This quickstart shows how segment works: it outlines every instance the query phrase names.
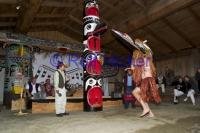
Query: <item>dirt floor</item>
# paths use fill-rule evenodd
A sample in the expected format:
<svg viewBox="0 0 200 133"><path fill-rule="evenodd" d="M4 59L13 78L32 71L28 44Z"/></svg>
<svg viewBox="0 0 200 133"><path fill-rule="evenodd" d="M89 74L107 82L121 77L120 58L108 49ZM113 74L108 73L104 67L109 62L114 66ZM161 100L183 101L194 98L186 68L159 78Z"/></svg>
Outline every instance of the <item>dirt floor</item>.
<svg viewBox="0 0 200 133"><path fill-rule="evenodd" d="M17 116L12 112L5 110L0 111L0 133L54 133L200 133L200 102L195 106L189 103L181 103L176 105L169 103L163 103L160 105L151 105L152 109L157 117L153 118L139 118L138 116L141 110L139 107L135 108L130 108L126 110L122 107L105 110L101 112L84 112L80 111L76 112L70 112L70 115L61 118L55 117L55 114L29 114L25 116Z"/></svg>

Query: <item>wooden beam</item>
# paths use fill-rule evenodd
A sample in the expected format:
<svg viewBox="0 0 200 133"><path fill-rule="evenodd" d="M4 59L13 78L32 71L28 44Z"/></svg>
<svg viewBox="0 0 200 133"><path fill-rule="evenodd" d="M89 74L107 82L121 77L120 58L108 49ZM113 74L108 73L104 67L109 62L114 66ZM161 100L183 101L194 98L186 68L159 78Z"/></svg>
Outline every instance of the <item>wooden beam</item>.
<svg viewBox="0 0 200 133"><path fill-rule="evenodd" d="M31 25L34 26L56 26L61 24L61 22L59 21L54 22L48 21L46 22L36 22Z"/></svg>
<svg viewBox="0 0 200 133"><path fill-rule="evenodd" d="M119 14L118 15L125 17L128 17L126 15L119 11L119 8L117 8L112 5L106 0L101 0L100 2L104 5L108 7L109 8L109 12L107 14L109 13L110 14L114 12Z"/></svg>
<svg viewBox="0 0 200 133"><path fill-rule="evenodd" d="M200 23L200 16L190 7L189 6L188 10L195 19Z"/></svg>
<svg viewBox="0 0 200 133"><path fill-rule="evenodd" d="M82 21L79 19L70 14L68 16L70 19L78 24L83 25L83 21Z"/></svg>
<svg viewBox="0 0 200 133"><path fill-rule="evenodd" d="M16 22L0 22L0 27L9 27L16 26Z"/></svg>
<svg viewBox="0 0 200 133"><path fill-rule="evenodd" d="M153 5L147 10L142 11L144 12L139 13L137 17L136 17L134 13L134 15L129 17L130 19L119 25L117 25L117 29L119 29L123 32L130 33L137 31L137 30L142 28L160 19L164 18L169 15L180 10L192 5L196 4L196 3L200 2L200 0L160 0ZM105 37L105 40L108 40L107 43L110 43L114 38L110 36Z"/></svg>
<svg viewBox="0 0 200 133"><path fill-rule="evenodd" d="M73 31L75 30L71 30L69 27L65 27L67 28L64 28L61 30L58 31L73 39L79 42L82 42L82 36L78 34L75 32Z"/></svg>
<svg viewBox="0 0 200 133"><path fill-rule="evenodd" d="M168 0L166 1L162 0L155 3L146 13L146 11L141 13L138 17L134 18L133 19L128 21L127 24L126 28L125 28L128 33L129 33L145 26L150 24L175 12L179 10L192 5L198 2L200 2L200 0L183 0L185 1L179 0Z"/></svg>
<svg viewBox="0 0 200 133"><path fill-rule="evenodd" d="M172 30L177 34L183 39L191 46L194 48L196 48L196 45L191 41L190 40L187 36L188 35L186 35L175 26L171 23L165 18L163 19L162 20L163 24L164 23Z"/></svg>
<svg viewBox="0 0 200 133"><path fill-rule="evenodd" d="M144 8L146 7L145 1L143 0L134 0L135 3L141 7Z"/></svg>
<svg viewBox="0 0 200 133"><path fill-rule="evenodd" d="M47 0L43 2L42 2L41 6L52 7L66 7L70 8L68 7L75 8L78 4L78 2L72 2L74 3L70 2L66 2L54 1Z"/></svg>
<svg viewBox="0 0 200 133"><path fill-rule="evenodd" d="M66 16L62 14L38 14L34 17L39 18L65 18Z"/></svg>
<svg viewBox="0 0 200 133"><path fill-rule="evenodd" d="M177 51L174 47L169 44L155 33L149 28L147 27L145 27L144 30L153 37L157 40L162 44L166 46L168 48L173 52L177 52Z"/></svg>
<svg viewBox="0 0 200 133"><path fill-rule="evenodd" d="M0 18L17 18L19 16L17 14L11 13L6 13L4 14L0 14Z"/></svg>
<svg viewBox="0 0 200 133"><path fill-rule="evenodd" d="M17 2L17 0L0 0L0 4L16 4Z"/></svg>
<svg viewBox="0 0 200 133"><path fill-rule="evenodd" d="M22 8L21 9L21 13L19 19L17 23L16 30L17 32L26 33L27 33L31 25L33 20L36 15L36 14L39 9L40 5L42 1L43 0L24 0L24 2L23 0L24 4Z"/></svg>

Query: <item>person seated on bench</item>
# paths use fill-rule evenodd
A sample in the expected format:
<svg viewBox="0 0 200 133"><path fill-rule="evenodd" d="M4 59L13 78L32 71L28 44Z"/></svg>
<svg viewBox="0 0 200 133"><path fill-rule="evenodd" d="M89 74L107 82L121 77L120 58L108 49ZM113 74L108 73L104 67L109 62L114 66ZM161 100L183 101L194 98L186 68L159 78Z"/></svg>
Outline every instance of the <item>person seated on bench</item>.
<svg viewBox="0 0 200 133"><path fill-rule="evenodd" d="M187 92L187 97L183 100L186 102L188 100L189 96L191 100L193 105L195 105L195 97L194 96L195 92L193 88L192 89L192 84L190 80L189 76L186 76L184 77L186 90Z"/></svg>
<svg viewBox="0 0 200 133"><path fill-rule="evenodd" d="M174 104L177 104L178 102L178 97L182 96L182 95L186 94L188 96L183 100L186 101L187 101L187 98L190 97L193 105L195 105L195 101L194 94L195 93L193 89L192 90L192 86L191 84L188 76L185 76L184 79L184 82L182 77L180 77L178 79L178 81L173 82L172 85L175 86L174 93Z"/></svg>
<svg viewBox="0 0 200 133"><path fill-rule="evenodd" d="M31 101L32 96L33 98L34 99L39 99L40 97L41 87L40 89L40 84L36 83L36 78L34 77L32 77L30 81L27 83L25 87L27 95L27 109L31 109L32 106Z"/></svg>
<svg viewBox="0 0 200 133"><path fill-rule="evenodd" d="M46 97L51 96L55 97L53 96L55 96L54 86L50 83L50 79L46 79L46 81L44 85L46 94Z"/></svg>

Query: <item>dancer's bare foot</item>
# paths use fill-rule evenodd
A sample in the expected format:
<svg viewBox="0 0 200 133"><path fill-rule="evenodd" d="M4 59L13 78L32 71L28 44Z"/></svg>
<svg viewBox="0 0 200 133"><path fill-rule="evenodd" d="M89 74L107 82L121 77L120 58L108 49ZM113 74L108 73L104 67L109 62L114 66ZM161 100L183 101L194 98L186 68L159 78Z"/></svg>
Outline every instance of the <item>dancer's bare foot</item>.
<svg viewBox="0 0 200 133"><path fill-rule="evenodd" d="M150 113L149 111L148 117L152 117L150 118L154 117L155 117L155 116L151 110L150 109Z"/></svg>
<svg viewBox="0 0 200 133"><path fill-rule="evenodd" d="M139 116L142 117L149 115L150 111L151 110L144 110L142 114Z"/></svg>

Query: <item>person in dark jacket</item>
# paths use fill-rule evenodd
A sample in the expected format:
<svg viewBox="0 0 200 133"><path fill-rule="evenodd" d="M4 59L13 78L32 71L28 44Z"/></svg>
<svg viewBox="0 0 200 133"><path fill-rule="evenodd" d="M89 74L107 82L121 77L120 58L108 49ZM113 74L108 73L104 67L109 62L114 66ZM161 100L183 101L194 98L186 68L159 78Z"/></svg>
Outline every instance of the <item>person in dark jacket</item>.
<svg viewBox="0 0 200 133"><path fill-rule="evenodd" d="M132 70L130 69L125 69L126 73L126 75L124 77L124 93L123 97L124 107L126 109L128 108L130 103L131 103L132 107L134 107L135 101L135 99L133 95L132 96L132 92L135 86L134 87L134 83L132 75Z"/></svg>
<svg viewBox="0 0 200 133"><path fill-rule="evenodd" d="M194 96L195 92L193 88L192 90L192 84L191 84L189 76L185 76L184 79L180 77L179 77L178 81L173 82L172 85L173 86L175 86L174 93L174 104L177 104L178 102L178 97L179 97L185 94L186 96L187 97L183 100L186 101L187 101L190 96L193 105L195 105L195 100Z"/></svg>
<svg viewBox="0 0 200 133"><path fill-rule="evenodd" d="M195 73L195 78L198 84L198 90L200 94L200 68L198 68L196 74Z"/></svg>
<svg viewBox="0 0 200 133"><path fill-rule="evenodd" d="M185 76L184 78L185 82L185 87L187 94L186 92L187 96L184 100L184 101L188 101L186 100L190 97L191 100L193 105L195 105L195 97L194 96L195 92L193 88L192 87L192 86L189 76Z"/></svg>
<svg viewBox="0 0 200 133"><path fill-rule="evenodd" d="M178 102L178 97L179 97L186 93L185 83L184 82L182 77L179 77L177 81L172 82L172 86L176 87L174 89L174 104L177 104Z"/></svg>

